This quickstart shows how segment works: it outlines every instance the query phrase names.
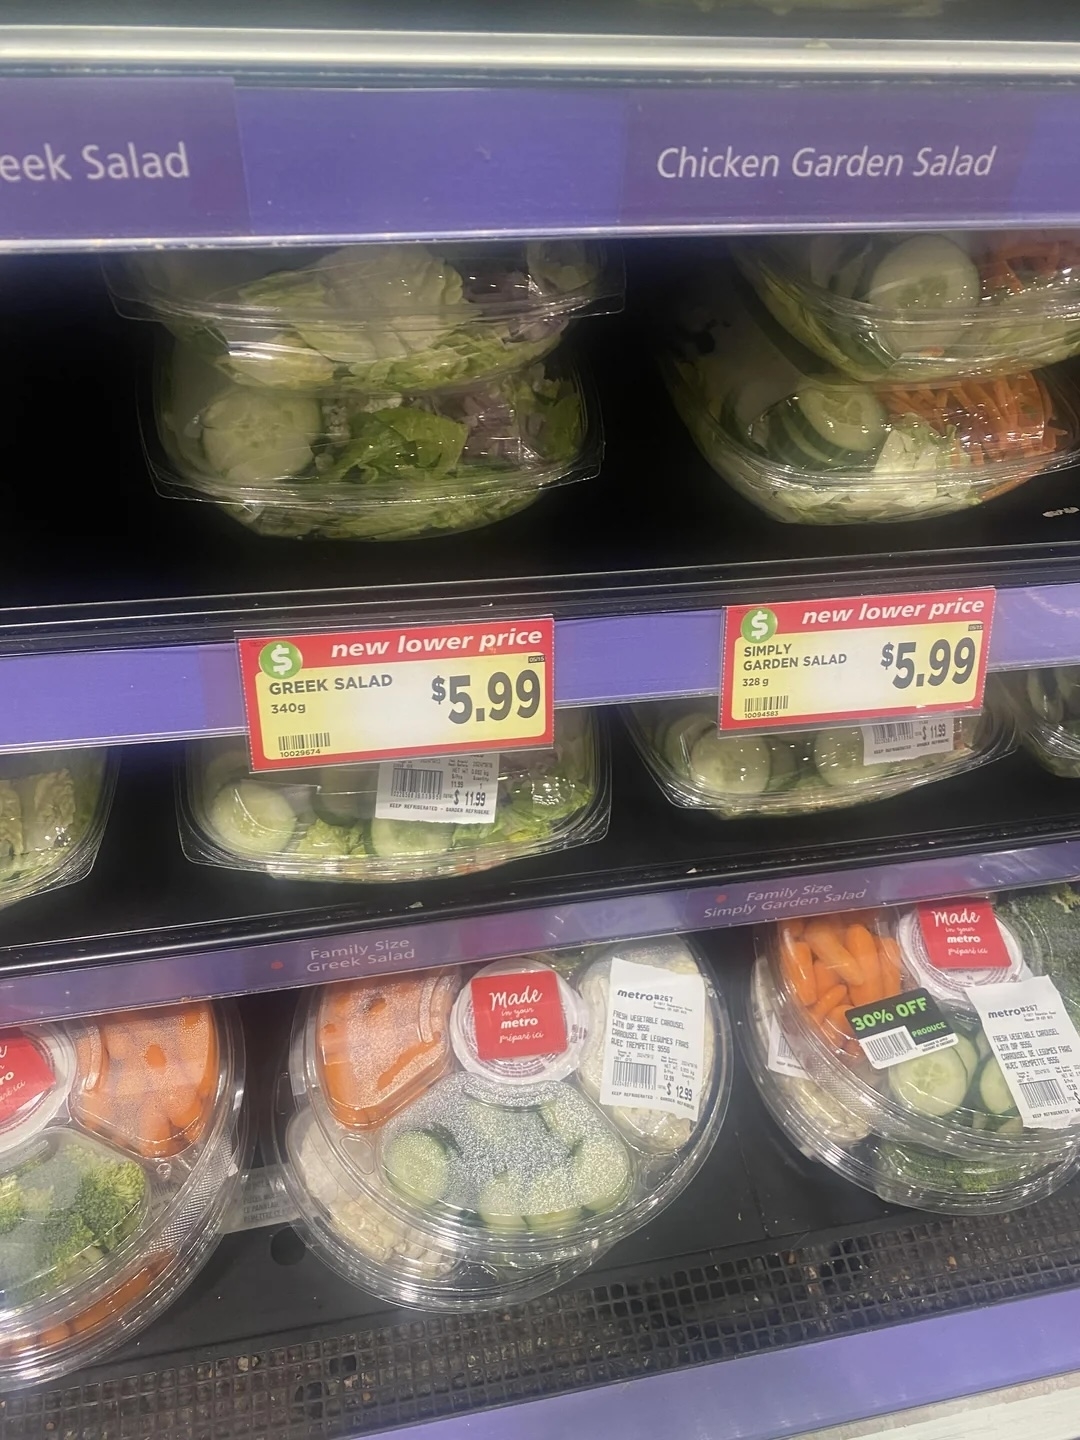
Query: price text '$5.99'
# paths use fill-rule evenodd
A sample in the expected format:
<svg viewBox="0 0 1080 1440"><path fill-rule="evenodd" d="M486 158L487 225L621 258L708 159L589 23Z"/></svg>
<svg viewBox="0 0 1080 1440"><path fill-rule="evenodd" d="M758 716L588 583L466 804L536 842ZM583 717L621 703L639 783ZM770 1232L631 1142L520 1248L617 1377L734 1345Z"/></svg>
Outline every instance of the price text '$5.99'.
<svg viewBox="0 0 1080 1440"><path fill-rule="evenodd" d="M431 701L440 705L449 702L450 707L447 718L456 724L465 725L471 722L504 721L513 713L523 720L535 715L542 701L541 679L535 669L523 668L513 675L505 671L495 671L488 676L486 686L474 697L470 673L433 677L431 684Z"/></svg>
<svg viewBox="0 0 1080 1440"><path fill-rule="evenodd" d="M896 689L903 690L913 686L920 688L926 685L937 688L947 684L963 686L970 680L978 659L976 644L970 636L962 636L954 645L946 638L939 638L931 642L925 656L921 653L923 647L915 641L887 642L882 647L880 663L883 669L897 668L891 682Z"/></svg>

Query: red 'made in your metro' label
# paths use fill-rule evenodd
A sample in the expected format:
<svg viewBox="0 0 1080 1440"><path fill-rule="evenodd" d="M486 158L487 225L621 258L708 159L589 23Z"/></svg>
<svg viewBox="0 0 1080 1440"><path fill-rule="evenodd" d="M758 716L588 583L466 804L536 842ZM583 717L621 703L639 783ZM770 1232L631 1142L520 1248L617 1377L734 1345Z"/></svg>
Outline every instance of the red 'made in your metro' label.
<svg viewBox="0 0 1080 1440"><path fill-rule="evenodd" d="M556 973L550 969L477 976L471 983L477 1054L482 1061L497 1061L523 1057L555 1055L567 1049L567 1027Z"/></svg>
<svg viewBox="0 0 1080 1440"><path fill-rule="evenodd" d="M20 1031L0 1031L0 1125L7 1123L49 1091L55 1082L54 1072L47 1058L35 1043Z"/></svg>
<svg viewBox="0 0 1080 1440"><path fill-rule="evenodd" d="M919 926L930 961L936 968L946 970L1010 969L1011 960L1000 930L992 904L989 900L966 898L926 903L918 907Z"/></svg>

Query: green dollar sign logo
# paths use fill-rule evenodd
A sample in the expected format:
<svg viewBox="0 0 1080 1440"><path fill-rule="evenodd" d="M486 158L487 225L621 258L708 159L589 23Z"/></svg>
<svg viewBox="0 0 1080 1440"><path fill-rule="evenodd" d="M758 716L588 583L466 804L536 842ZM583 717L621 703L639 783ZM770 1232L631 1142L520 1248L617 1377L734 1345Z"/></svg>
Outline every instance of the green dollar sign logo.
<svg viewBox="0 0 1080 1440"><path fill-rule="evenodd" d="M762 607L751 611L743 618L740 631L742 637L746 642L759 643L769 640L776 631L778 622L775 613L770 609Z"/></svg>
<svg viewBox="0 0 1080 1440"><path fill-rule="evenodd" d="M291 678L303 667L303 658L299 648L287 641L274 641L264 646L259 657L259 668L267 675L277 679Z"/></svg>

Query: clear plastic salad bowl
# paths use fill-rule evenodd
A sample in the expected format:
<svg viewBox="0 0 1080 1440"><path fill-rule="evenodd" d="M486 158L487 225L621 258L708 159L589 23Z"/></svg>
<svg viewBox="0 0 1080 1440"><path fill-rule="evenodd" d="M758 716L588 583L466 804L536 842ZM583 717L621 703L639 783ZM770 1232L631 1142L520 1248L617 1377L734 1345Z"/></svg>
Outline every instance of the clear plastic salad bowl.
<svg viewBox="0 0 1080 1440"><path fill-rule="evenodd" d="M480 1291L504 1288L513 1277L534 1292L557 1282L540 1273L592 1258L672 1201L701 1167L724 1120L731 1077L730 1035L723 1005L691 949L680 938L666 938L591 949L564 967L554 955L525 956L466 972L454 968L324 986L301 1003L294 1028L289 1067L290 1095L278 1094L279 1134L308 1197L300 1207L313 1224L322 1190L322 1223L353 1250L360 1281L419 1303L424 1292L460 1308ZM604 1104L602 1097L605 1039L611 1020L610 972L616 959L639 966L655 987L673 975L681 987L694 986L695 1023L702 1027L695 1117L651 1095L634 1104ZM560 1023L524 1055L525 1014ZM478 1039L474 1010L499 1002L498 1022ZM341 1197L355 1203L342 1221Z"/></svg>
<svg viewBox="0 0 1080 1440"><path fill-rule="evenodd" d="M352 389L374 394L414 394L489 378L527 366L551 351L573 316L592 310L612 310L622 304L622 267L595 242L562 240L458 245L380 244L323 249L224 251L181 251L131 256L111 264L107 272L115 303L124 315L161 320L179 338L189 340L238 384L302 390Z"/></svg>
<svg viewBox="0 0 1080 1440"><path fill-rule="evenodd" d="M747 815L784 815L845 808L905 793L913 788L949 778L999 757L1011 748L1011 727L990 708L976 715L934 717L941 739L927 753L889 759L890 743L880 743L878 734L890 734L889 728L871 723L786 731L721 733L717 724L716 697L635 705L624 712L634 745L668 798L680 806L708 809L727 819Z"/></svg>
<svg viewBox="0 0 1080 1440"><path fill-rule="evenodd" d="M532 504L545 489L596 474L602 449L598 412L574 369L554 357L466 388L410 397L368 397L351 390L287 391L253 387L230 380L191 347L175 342L164 348L156 373L152 418L142 427L151 468L159 492L174 497L213 501L242 523L261 534L289 537L391 540L462 531L493 523Z"/></svg>
<svg viewBox="0 0 1080 1440"><path fill-rule="evenodd" d="M246 1129L242 1112L243 1056L240 1033L228 1008L193 1003L149 1010L115 1013L89 1020L0 1031L0 1051L9 1077L0 1096L0 1391L70 1373L120 1345L144 1326L189 1283L214 1247L246 1163Z"/></svg>
<svg viewBox="0 0 1080 1440"><path fill-rule="evenodd" d="M1004 678L1017 718L1022 746L1046 769L1063 778L1080 778L1080 666L1059 666L1008 675Z"/></svg>
<svg viewBox="0 0 1080 1440"><path fill-rule="evenodd" d="M996 911L1005 962L1000 968L939 969L927 945L926 926L934 924L934 902L904 911L869 911L780 922L759 934L763 953L767 955L781 1026L790 1047L812 1078L886 1140L979 1160L1026 1157L1046 1166L1056 1163L1080 1142L1080 1126L1049 1129L1026 1125L965 988L985 984L1014 984L1043 972L1045 953L1023 916ZM958 1038L953 1045L874 1068L865 1049L876 1041L857 1039L847 1012L853 1007L878 1003L886 1005L916 989L925 989L936 1002Z"/></svg>
<svg viewBox="0 0 1080 1440"><path fill-rule="evenodd" d="M1080 424L1074 388L1066 378L1022 369L1006 376L907 381L854 379L826 366L777 325L735 282L734 288L715 272L705 272L676 311L663 366L671 398L705 459L735 489L768 514L786 523L827 524L906 521L953 513L989 501L1044 473L1072 464L1080 453Z"/></svg>
<svg viewBox="0 0 1080 1440"><path fill-rule="evenodd" d="M733 249L741 269L782 326L843 373L859 380L915 382L1003 375L1055 363L1080 351L1080 237L1076 232L1007 230L999 232L941 232L921 234L825 234L738 242Z"/></svg>
<svg viewBox="0 0 1080 1440"><path fill-rule="evenodd" d="M909 1142L889 1141L873 1133L865 1116L802 1071L788 1047L778 1046L779 1010L766 959L760 956L753 969L741 1033L744 1054L758 1091L779 1128L807 1159L823 1164L846 1180L890 1202L939 1213L994 1214L1014 1210L1052 1193L1072 1178L1080 1163L1076 1146L1066 1141L1052 1161L1040 1156L983 1157L959 1156Z"/></svg>
<svg viewBox="0 0 1080 1440"><path fill-rule="evenodd" d="M97 855L111 803L116 770L106 750L56 750L0 756L0 906L82 879L90 872Z"/></svg>
<svg viewBox="0 0 1080 1440"><path fill-rule="evenodd" d="M192 860L300 879L355 881L393 881L469 873L549 851L567 848L601 838L607 827L610 806L606 749L598 722L589 711L561 711L556 715L555 744L551 750L505 751L498 758L498 793L493 821L487 822L385 817L378 814L380 780L395 763L334 766L253 775L243 741L210 741L192 748L180 797L181 834L186 852Z"/></svg>

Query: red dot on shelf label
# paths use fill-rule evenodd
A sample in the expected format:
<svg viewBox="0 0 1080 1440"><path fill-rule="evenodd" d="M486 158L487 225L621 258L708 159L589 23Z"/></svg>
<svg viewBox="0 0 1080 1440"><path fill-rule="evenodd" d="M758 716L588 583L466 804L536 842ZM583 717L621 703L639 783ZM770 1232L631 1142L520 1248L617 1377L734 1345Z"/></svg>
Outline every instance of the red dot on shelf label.
<svg viewBox="0 0 1080 1440"><path fill-rule="evenodd" d="M284 968L283 962L279 961L275 961L271 963L270 969L275 970L280 970Z"/></svg>

